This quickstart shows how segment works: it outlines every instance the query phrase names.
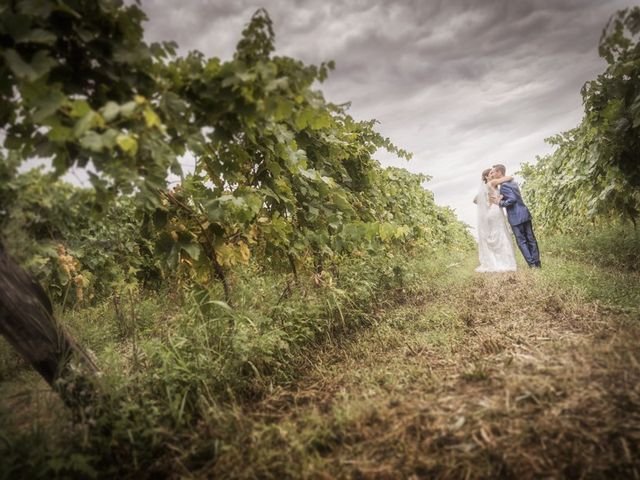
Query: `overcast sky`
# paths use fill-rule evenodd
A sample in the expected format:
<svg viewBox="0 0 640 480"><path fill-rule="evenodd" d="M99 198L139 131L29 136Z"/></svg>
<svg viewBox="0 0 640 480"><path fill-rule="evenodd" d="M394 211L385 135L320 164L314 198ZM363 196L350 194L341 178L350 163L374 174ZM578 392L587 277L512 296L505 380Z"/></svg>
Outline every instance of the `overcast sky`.
<svg viewBox="0 0 640 480"><path fill-rule="evenodd" d="M471 200L478 186L481 170L496 163L506 164L508 172L517 171L521 163L535 161L535 156L549 151L544 138L574 127L582 116L580 87L604 69L604 62L597 55L597 43L610 14L634 2L622 0L327 0L318 1L270 0L259 2L251 0L142 0L142 6L149 18L146 28L148 41L177 40L182 54L195 48L208 55L230 60L244 25L259 6L266 8L273 19L276 36L276 52L314 64L335 59L336 69L321 87L330 102L352 101L351 114L358 119L379 119L379 131L399 146L414 153L412 161L398 160L382 152L377 155L384 165L396 165L434 177L426 186L434 192L438 203L452 206L463 221L475 227L475 210Z"/></svg>

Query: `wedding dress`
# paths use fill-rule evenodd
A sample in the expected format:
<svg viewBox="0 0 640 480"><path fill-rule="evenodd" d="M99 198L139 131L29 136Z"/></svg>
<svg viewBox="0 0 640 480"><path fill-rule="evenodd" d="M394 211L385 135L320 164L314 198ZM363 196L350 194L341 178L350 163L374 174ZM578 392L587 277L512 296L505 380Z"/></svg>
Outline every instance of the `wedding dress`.
<svg viewBox="0 0 640 480"><path fill-rule="evenodd" d="M477 227L479 256L480 264L475 270L479 272L503 272L516 270L516 263L514 250L506 219L500 207L489 201L489 195L492 190L488 184L482 183L475 200L477 204L478 214L478 223Z"/></svg>

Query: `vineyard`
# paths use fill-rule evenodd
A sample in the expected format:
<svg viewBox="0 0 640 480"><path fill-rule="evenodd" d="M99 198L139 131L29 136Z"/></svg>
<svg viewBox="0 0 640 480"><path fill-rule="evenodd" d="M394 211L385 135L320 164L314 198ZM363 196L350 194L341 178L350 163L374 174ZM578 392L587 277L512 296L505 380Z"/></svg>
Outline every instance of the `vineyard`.
<svg viewBox="0 0 640 480"><path fill-rule="evenodd" d="M534 165L524 164L522 171L525 182L525 193L533 207L533 214L548 231L581 231L588 222L597 228L622 222L632 222L635 228L640 212L640 169L638 163L640 156L640 53L638 38L640 31L640 11L635 8L613 16L604 31L600 43L599 53L607 62L607 69L594 80L586 82L582 90L585 113L581 122L576 128L550 138L548 142L556 148L552 154L538 159Z"/></svg>
<svg viewBox="0 0 640 480"><path fill-rule="evenodd" d="M412 156L376 131L376 120L354 120L346 105L327 102L320 88L335 64L307 65L297 59L276 55L274 26L266 10L258 10L245 26L232 59L222 60L193 51L181 56L175 43L145 43L142 7L117 1L11 0L0 7L0 334L0 478L431 478L485 478L638 476L639 355L640 237L636 226L640 209L640 7L613 15L599 43L607 70L582 88L585 116L578 127L550 139L554 152L522 167L523 192L540 232L545 269L482 277L472 272L478 255L467 227L424 186L430 177L383 165L373 157L381 149L409 162ZM65 182L64 174L85 170L91 187ZM47 161L52 168L24 168L33 158ZM184 158L194 159L194 172L182 173ZM169 172L181 181L168 184Z"/></svg>

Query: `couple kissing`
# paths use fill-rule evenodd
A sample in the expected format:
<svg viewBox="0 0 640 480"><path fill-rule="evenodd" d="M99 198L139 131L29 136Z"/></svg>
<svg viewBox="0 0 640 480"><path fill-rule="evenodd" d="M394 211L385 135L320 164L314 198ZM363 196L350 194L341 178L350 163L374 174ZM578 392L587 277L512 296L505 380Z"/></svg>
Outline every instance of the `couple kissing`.
<svg viewBox="0 0 640 480"><path fill-rule="evenodd" d="M506 169L504 165L498 164L482 172L482 182L474 201L477 206L477 215L478 224L477 228L480 265L475 270L479 272L493 272L516 271L515 253L507 227L507 220L510 225L517 244L525 260L530 267L541 268L538 246L533 230L531 214L523 201L519 187L512 176L506 176ZM506 211L506 220L503 211Z"/></svg>

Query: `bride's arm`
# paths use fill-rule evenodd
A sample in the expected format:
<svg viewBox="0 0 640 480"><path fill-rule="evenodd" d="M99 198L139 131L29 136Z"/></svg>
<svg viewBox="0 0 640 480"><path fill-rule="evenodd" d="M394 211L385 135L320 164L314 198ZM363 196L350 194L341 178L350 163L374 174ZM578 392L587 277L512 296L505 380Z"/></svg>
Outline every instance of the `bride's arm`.
<svg viewBox="0 0 640 480"><path fill-rule="evenodd" d="M509 181L513 180L514 176L504 176L503 178L490 180L489 183L491 186L495 188L496 186Z"/></svg>

